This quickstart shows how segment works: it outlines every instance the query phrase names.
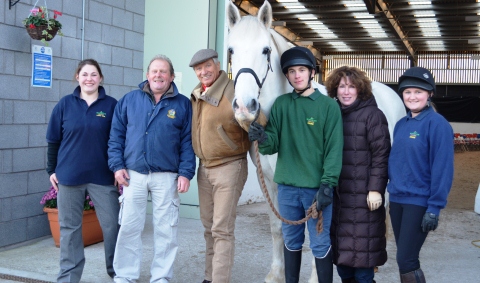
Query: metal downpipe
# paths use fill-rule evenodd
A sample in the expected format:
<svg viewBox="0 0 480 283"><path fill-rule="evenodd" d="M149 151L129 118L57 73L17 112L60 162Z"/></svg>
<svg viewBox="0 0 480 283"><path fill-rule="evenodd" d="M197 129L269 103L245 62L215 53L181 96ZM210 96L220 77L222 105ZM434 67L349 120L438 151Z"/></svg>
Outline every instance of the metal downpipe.
<svg viewBox="0 0 480 283"><path fill-rule="evenodd" d="M85 4L86 0L82 0L82 26L81 31L82 29L81 36L81 60L85 59L84 58L84 38L85 20Z"/></svg>

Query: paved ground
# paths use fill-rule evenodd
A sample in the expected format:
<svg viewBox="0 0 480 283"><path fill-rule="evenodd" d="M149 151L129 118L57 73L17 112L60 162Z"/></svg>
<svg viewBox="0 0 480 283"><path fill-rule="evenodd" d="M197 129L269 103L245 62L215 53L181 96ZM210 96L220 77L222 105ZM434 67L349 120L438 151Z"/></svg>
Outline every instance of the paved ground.
<svg viewBox="0 0 480 283"><path fill-rule="evenodd" d="M428 237L421 254L422 266L428 282L449 283L480 282L480 248L473 245L472 241L480 239L480 216L471 211L447 209L441 213L440 227ZM236 232L237 241L235 262L232 283L248 282L261 283L268 272L271 258L271 236L266 212L268 208L264 202L239 207ZM29 282L33 283L54 282L58 271L59 249L54 246L52 238L48 237L32 243L6 250L0 250L0 282ZM203 228L199 220L181 219L179 233L179 250L175 266L175 277L171 283L199 283L203 280L204 252ZM86 265L81 282L98 283L112 281L104 271L103 242L86 248ZM396 247L391 236L387 247L389 255L387 263L379 269L375 279L380 283L390 283L399 282L395 257ZM150 217L143 236L144 244L144 255L140 282L149 282L149 266L152 254L152 226ZM309 249L305 248L301 282L307 282L311 269L311 255ZM334 283L339 283L340 279L334 272Z"/></svg>

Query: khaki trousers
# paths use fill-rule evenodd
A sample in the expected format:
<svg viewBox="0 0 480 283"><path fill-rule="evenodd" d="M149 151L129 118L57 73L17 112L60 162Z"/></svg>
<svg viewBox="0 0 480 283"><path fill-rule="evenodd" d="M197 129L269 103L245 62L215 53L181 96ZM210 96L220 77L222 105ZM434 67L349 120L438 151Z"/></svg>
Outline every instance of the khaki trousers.
<svg viewBox="0 0 480 283"><path fill-rule="evenodd" d="M199 194L200 214L201 220L205 229L204 236L206 243L205 279L217 283L228 283L231 279L231 271L233 266L235 245L235 238L234 233L237 205L247 178L248 170L247 158L243 158L226 164L212 168L207 168L202 165L199 166L197 178Z"/></svg>

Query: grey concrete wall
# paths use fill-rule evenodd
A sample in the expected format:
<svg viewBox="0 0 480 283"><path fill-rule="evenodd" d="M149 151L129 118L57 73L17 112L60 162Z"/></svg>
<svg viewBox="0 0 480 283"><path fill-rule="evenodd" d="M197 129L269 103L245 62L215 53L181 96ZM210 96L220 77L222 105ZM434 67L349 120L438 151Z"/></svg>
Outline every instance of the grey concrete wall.
<svg viewBox="0 0 480 283"><path fill-rule="evenodd" d="M64 14L57 19L62 23L64 36L56 36L49 44L53 51L52 88L35 88L30 86L32 67L31 45L44 45L30 38L22 24L22 20L26 18L36 0L21 0L9 11L7 0L0 3L0 193L0 248L50 234L48 221L39 202L50 186L46 169L46 148L45 133L52 109L61 97L71 93L77 84L73 80L74 70L81 59L82 11L82 1L58 0L49 0L47 4L52 16L54 8ZM86 0L85 13L85 27L84 58L94 58L100 63L104 76L104 85L108 94L118 99L138 85L143 79L143 56L145 0ZM43 1L38 2L43 5Z"/></svg>

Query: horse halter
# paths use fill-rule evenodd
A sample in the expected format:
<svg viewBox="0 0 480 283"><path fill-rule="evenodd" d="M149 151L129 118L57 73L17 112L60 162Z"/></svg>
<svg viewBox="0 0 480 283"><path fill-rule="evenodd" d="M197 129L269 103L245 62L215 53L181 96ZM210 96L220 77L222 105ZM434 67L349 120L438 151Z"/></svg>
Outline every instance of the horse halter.
<svg viewBox="0 0 480 283"><path fill-rule="evenodd" d="M239 75L243 73L250 73L254 78L259 88L258 93L257 99L260 95L261 90L266 79L268 74L269 70L273 72L273 70L271 64L270 56L271 52L271 48L268 49L267 58L267 70L263 79L260 83L260 81L257 75L253 69L249 68L241 68L238 72L235 78L234 83L234 88L235 88Z"/></svg>

